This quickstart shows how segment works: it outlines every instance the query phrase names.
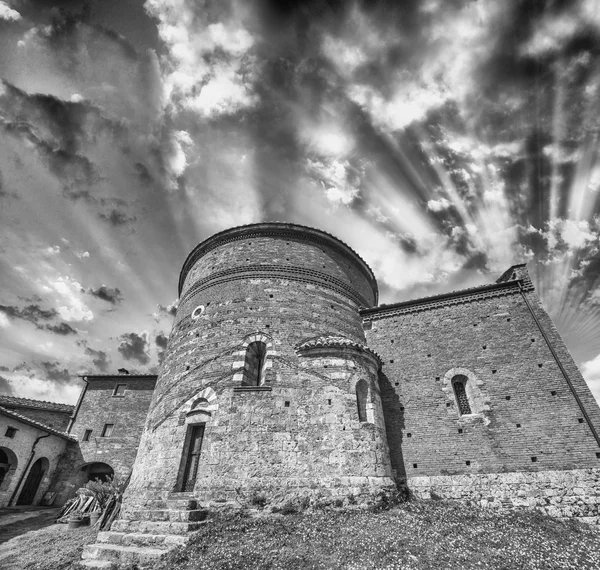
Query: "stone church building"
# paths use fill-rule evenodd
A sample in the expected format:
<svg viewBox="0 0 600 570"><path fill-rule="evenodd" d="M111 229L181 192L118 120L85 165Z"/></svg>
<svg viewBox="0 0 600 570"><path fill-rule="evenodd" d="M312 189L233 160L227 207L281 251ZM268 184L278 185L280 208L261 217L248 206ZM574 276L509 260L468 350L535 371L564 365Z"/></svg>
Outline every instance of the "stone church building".
<svg viewBox="0 0 600 570"><path fill-rule="evenodd" d="M113 472L130 479L120 519L113 526L113 534L149 533L178 536L198 527L199 506L215 506L260 492L273 504L307 496L313 501L371 497L405 479L413 494L477 500L481 503L538 506L557 516L597 517L600 500L600 409L538 297L524 265L513 266L492 284L389 305L378 305L378 286L372 270L358 254L335 237L315 229L288 223L260 223L226 230L203 241L188 255L179 278L179 305L159 376L118 375L86 376L82 394L61 437L65 442L51 474L48 465L44 488L64 501L83 480ZM5 428L0 426L0 453L17 455L12 440L2 439ZM88 558L102 558L114 545L103 545L88 549Z"/></svg>

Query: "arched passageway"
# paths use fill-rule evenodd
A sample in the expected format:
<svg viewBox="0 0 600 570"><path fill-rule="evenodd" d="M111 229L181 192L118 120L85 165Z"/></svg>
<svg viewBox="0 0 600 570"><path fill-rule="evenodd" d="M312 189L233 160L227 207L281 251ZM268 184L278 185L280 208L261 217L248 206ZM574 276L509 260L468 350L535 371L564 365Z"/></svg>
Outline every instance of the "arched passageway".
<svg viewBox="0 0 600 570"><path fill-rule="evenodd" d="M16 469L18 461L14 452L7 448L0 447L0 490L6 489L10 483L11 478Z"/></svg>
<svg viewBox="0 0 600 570"><path fill-rule="evenodd" d="M33 464L30 469L17 501L17 505L32 505L39 489L40 484L49 467L49 462L47 458L38 458Z"/></svg>
<svg viewBox="0 0 600 570"><path fill-rule="evenodd" d="M100 462L95 462L83 466L81 469L85 476L85 482L91 481L98 480L105 482L110 478L114 476L114 470L108 464Z"/></svg>

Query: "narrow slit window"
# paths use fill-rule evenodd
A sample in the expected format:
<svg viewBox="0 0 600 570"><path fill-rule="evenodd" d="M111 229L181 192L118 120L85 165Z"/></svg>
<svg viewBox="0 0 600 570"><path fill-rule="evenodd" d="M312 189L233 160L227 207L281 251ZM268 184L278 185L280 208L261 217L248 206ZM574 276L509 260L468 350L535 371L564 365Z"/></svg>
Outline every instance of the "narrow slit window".
<svg viewBox="0 0 600 570"><path fill-rule="evenodd" d="M368 387L367 383L363 378L357 382L356 387L356 396L357 402L358 418L360 422L367 422L367 417L366 408L368 392Z"/></svg>
<svg viewBox="0 0 600 570"><path fill-rule="evenodd" d="M454 377L452 383L456 399L459 409L460 415L467 415L472 413L466 390L466 386L467 378L462 375Z"/></svg>
<svg viewBox="0 0 600 570"><path fill-rule="evenodd" d="M245 358L244 367L244 372L242 382L242 386L259 386L264 383L264 375L267 353L267 348L265 343L261 341L255 341L248 345Z"/></svg>
<svg viewBox="0 0 600 570"><path fill-rule="evenodd" d="M104 426L101 437L111 437L111 436L113 432L114 424L107 423Z"/></svg>
<svg viewBox="0 0 600 570"><path fill-rule="evenodd" d="M82 441L87 442L90 440L93 430L90 429L86 429L83 436Z"/></svg>

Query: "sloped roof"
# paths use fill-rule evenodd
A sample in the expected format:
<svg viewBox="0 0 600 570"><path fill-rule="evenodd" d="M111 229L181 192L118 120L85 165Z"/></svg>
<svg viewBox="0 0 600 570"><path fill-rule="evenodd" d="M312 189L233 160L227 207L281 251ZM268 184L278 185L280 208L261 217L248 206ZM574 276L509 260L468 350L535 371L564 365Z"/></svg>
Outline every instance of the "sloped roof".
<svg viewBox="0 0 600 570"><path fill-rule="evenodd" d="M65 432L62 432L30 418L22 415L18 413L0 406L0 414L14 419L26 424L30 425L39 429L45 431L69 441L77 441L74 437L70 435Z"/></svg>
<svg viewBox="0 0 600 570"><path fill-rule="evenodd" d="M75 407L72 405L58 403L10 396L0 395L0 406L19 407L48 410L68 413L72 413Z"/></svg>

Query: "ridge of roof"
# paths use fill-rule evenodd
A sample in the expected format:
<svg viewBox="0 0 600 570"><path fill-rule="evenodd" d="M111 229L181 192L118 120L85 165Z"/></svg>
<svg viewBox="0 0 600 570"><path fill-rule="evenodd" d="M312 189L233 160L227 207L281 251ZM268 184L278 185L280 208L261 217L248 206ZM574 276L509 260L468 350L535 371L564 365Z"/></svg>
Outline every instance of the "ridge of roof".
<svg viewBox="0 0 600 570"><path fill-rule="evenodd" d="M24 407L35 409L43 409L57 411L67 412L71 413L74 409L74 405L53 402L19 397L3 395L0 395L0 406L6 405Z"/></svg>
<svg viewBox="0 0 600 570"><path fill-rule="evenodd" d="M13 418L37 428L67 440L70 441L76 441L76 438L64 432L55 429L42 423L32 419L28 417L13 411L0 406L0 413Z"/></svg>

